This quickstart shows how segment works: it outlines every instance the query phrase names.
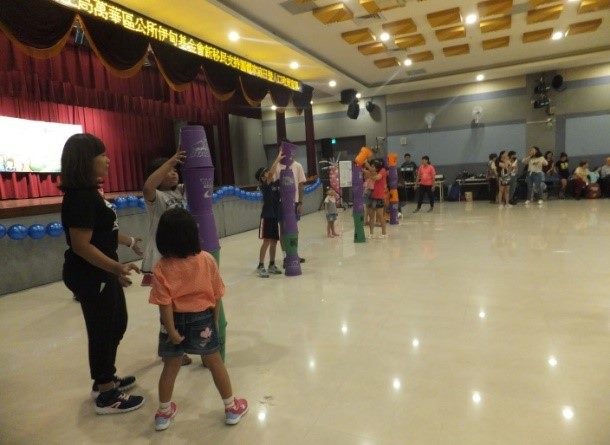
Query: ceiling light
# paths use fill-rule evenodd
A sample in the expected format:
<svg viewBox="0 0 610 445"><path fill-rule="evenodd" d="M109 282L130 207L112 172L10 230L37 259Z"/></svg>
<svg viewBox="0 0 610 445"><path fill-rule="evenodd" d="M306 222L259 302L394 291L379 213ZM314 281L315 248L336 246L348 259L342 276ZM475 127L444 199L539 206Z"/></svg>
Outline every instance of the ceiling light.
<svg viewBox="0 0 610 445"><path fill-rule="evenodd" d="M486 315L485 311L480 311L479 314L479 318L483 319L487 316Z"/></svg>
<svg viewBox="0 0 610 445"><path fill-rule="evenodd" d="M416 348L418 347L420 343L418 339L416 337L414 340L413 338L412 345L415 349Z"/></svg>
<svg viewBox="0 0 610 445"><path fill-rule="evenodd" d="M561 40L564 36L564 32L560 31L557 31L552 34L552 40Z"/></svg>
<svg viewBox="0 0 610 445"><path fill-rule="evenodd" d="M271 110L275 111L276 109L277 111L277 106L276 105L272 105L271 108Z"/></svg>
<svg viewBox="0 0 610 445"><path fill-rule="evenodd" d="M481 395L478 391L474 391L476 392L473 392L472 399L475 404L480 404L482 399Z"/></svg>
<svg viewBox="0 0 610 445"><path fill-rule="evenodd" d="M393 381L393 388L398 391L401 387L401 383L400 379L396 378L394 378Z"/></svg>
<svg viewBox="0 0 610 445"><path fill-rule="evenodd" d="M310 102L310 105L313 105L314 103L312 99Z"/></svg>
<svg viewBox="0 0 610 445"><path fill-rule="evenodd" d="M360 93L358 93L354 96L358 99L361 99L362 98L362 94Z"/></svg>
<svg viewBox="0 0 610 445"><path fill-rule="evenodd" d="M562 411L563 417L567 420L571 420L574 416L574 412L572 408L568 406L565 406Z"/></svg>
<svg viewBox="0 0 610 445"><path fill-rule="evenodd" d="M553 356L550 356L548 360L548 364L552 367L556 367L558 363L557 359Z"/></svg>
<svg viewBox="0 0 610 445"><path fill-rule="evenodd" d="M291 64L289 65L291 69L295 70L299 68L300 66L299 62L293 61L289 63Z"/></svg>
<svg viewBox="0 0 610 445"><path fill-rule="evenodd" d="M382 32L379 37L381 41L383 41L384 42L389 40L390 38L390 37L389 33L385 32Z"/></svg>
<svg viewBox="0 0 610 445"><path fill-rule="evenodd" d="M408 58L406 58L403 63L405 67L406 66L411 66L413 63L412 59Z"/></svg>
<svg viewBox="0 0 610 445"><path fill-rule="evenodd" d="M478 19L478 17L477 15L473 13L466 16L465 21L465 22L467 25L471 25L475 23Z"/></svg>
<svg viewBox="0 0 610 445"><path fill-rule="evenodd" d="M483 81L485 79L485 75L483 74L479 74L476 76L476 80L479 81Z"/></svg>
<svg viewBox="0 0 610 445"><path fill-rule="evenodd" d="M331 80L330 82L329 80L329 86L333 88L336 87L337 83L335 80Z"/></svg>
<svg viewBox="0 0 610 445"><path fill-rule="evenodd" d="M229 40L233 42L235 42L239 40L240 38L240 34L235 31L231 31L228 36Z"/></svg>

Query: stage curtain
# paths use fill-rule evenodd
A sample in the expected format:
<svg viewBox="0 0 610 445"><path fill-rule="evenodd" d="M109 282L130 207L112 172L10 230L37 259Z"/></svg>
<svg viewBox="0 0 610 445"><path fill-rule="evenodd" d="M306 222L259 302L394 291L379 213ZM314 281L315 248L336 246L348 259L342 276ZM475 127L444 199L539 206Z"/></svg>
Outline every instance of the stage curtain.
<svg viewBox="0 0 610 445"><path fill-rule="evenodd" d="M280 108L286 108L289 104L290 100L292 96L292 90L286 88L280 85L274 84L270 84L269 89L270 94L273 104Z"/></svg>
<svg viewBox="0 0 610 445"><path fill-rule="evenodd" d="M195 55L186 52L172 46L151 40L150 44L156 59L158 67L165 79L172 88L177 91L184 91L193 80L200 74L201 70L202 59Z"/></svg>
<svg viewBox="0 0 610 445"><path fill-rule="evenodd" d="M41 58L47 58L57 55L65 45L76 16L75 12L58 6L46 0L2 0L0 7L0 29L26 52L31 56Z"/></svg>
<svg viewBox="0 0 610 445"><path fill-rule="evenodd" d="M210 60L202 59L202 64L206 79L214 94L220 101L227 101L232 97L238 87L239 77L239 73L235 70L219 63Z"/></svg>
<svg viewBox="0 0 610 445"><path fill-rule="evenodd" d="M115 75L119 77L130 77L138 73L142 67L148 51L149 42L147 37L134 32L126 32L120 27L111 23L85 15L80 15L79 19L89 43L97 55L108 69Z"/></svg>
<svg viewBox="0 0 610 445"><path fill-rule="evenodd" d="M297 114L301 114L305 108L311 107L311 103L313 95L313 87L306 85L302 85L302 92L293 92L292 101L297 110Z"/></svg>
<svg viewBox="0 0 610 445"><path fill-rule="evenodd" d="M247 103L252 106L259 106L261 102L268 93L269 91L269 82L253 76L242 74L240 77L240 85L243 96Z"/></svg>

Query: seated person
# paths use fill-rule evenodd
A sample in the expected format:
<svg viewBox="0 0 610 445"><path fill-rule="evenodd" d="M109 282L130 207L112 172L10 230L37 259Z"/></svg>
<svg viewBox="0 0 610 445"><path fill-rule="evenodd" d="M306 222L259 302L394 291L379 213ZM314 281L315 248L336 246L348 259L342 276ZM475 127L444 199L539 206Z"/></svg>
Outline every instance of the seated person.
<svg viewBox="0 0 610 445"><path fill-rule="evenodd" d="M600 180L600 184L602 191L603 195L610 198L610 157L607 157L604 165L599 168Z"/></svg>
<svg viewBox="0 0 610 445"><path fill-rule="evenodd" d="M579 200L585 192L588 187L590 183L589 176L588 161L581 161L578 166L575 170L573 175L574 193L574 197Z"/></svg>

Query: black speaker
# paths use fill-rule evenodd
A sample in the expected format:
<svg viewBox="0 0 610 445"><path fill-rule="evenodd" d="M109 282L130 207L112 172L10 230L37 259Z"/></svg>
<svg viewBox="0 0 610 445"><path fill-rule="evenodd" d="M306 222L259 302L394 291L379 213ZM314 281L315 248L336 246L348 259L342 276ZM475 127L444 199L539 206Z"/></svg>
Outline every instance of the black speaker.
<svg viewBox="0 0 610 445"><path fill-rule="evenodd" d="M320 140L321 146L322 157L325 158L334 158L332 139L328 138L325 138Z"/></svg>
<svg viewBox="0 0 610 445"><path fill-rule="evenodd" d="M371 112L375 111L376 106L372 101L368 101L366 104L366 109L369 113L373 113Z"/></svg>
<svg viewBox="0 0 610 445"><path fill-rule="evenodd" d="M360 107L358 101L354 99L348 106L347 112L347 116L351 119L357 119L359 115L360 111Z"/></svg>
<svg viewBox="0 0 610 445"><path fill-rule="evenodd" d="M557 92L564 91L566 88L564 81L563 76L559 75L555 75L552 79L551 84L554 90L559 91Z"/></svg>
<svg viewBox="0 0 610 445"><path fill-rule="evenodd" d="M346 105L351 103L352 101L356 99L356 94L357 94L356 90L352 89L345 89L340 92L340 101L341 103Z"/></svg>

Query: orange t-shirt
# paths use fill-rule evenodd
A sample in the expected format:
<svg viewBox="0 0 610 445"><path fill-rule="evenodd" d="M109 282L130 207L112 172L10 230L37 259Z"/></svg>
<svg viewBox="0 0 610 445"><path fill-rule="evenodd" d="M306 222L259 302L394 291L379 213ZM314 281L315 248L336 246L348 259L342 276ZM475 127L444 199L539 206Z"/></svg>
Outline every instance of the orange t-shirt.
<svg viewBox="0 0 610 445"><path fill-rule="evenodd" d="M174 312L183 313L201 312L214 307L224 294L225 287L219 272L215 259L208 253L203 251L198 254L184 258L162 258L154 268L152 286L149 298L149 302L156 305L172 305Z"/></svg>

